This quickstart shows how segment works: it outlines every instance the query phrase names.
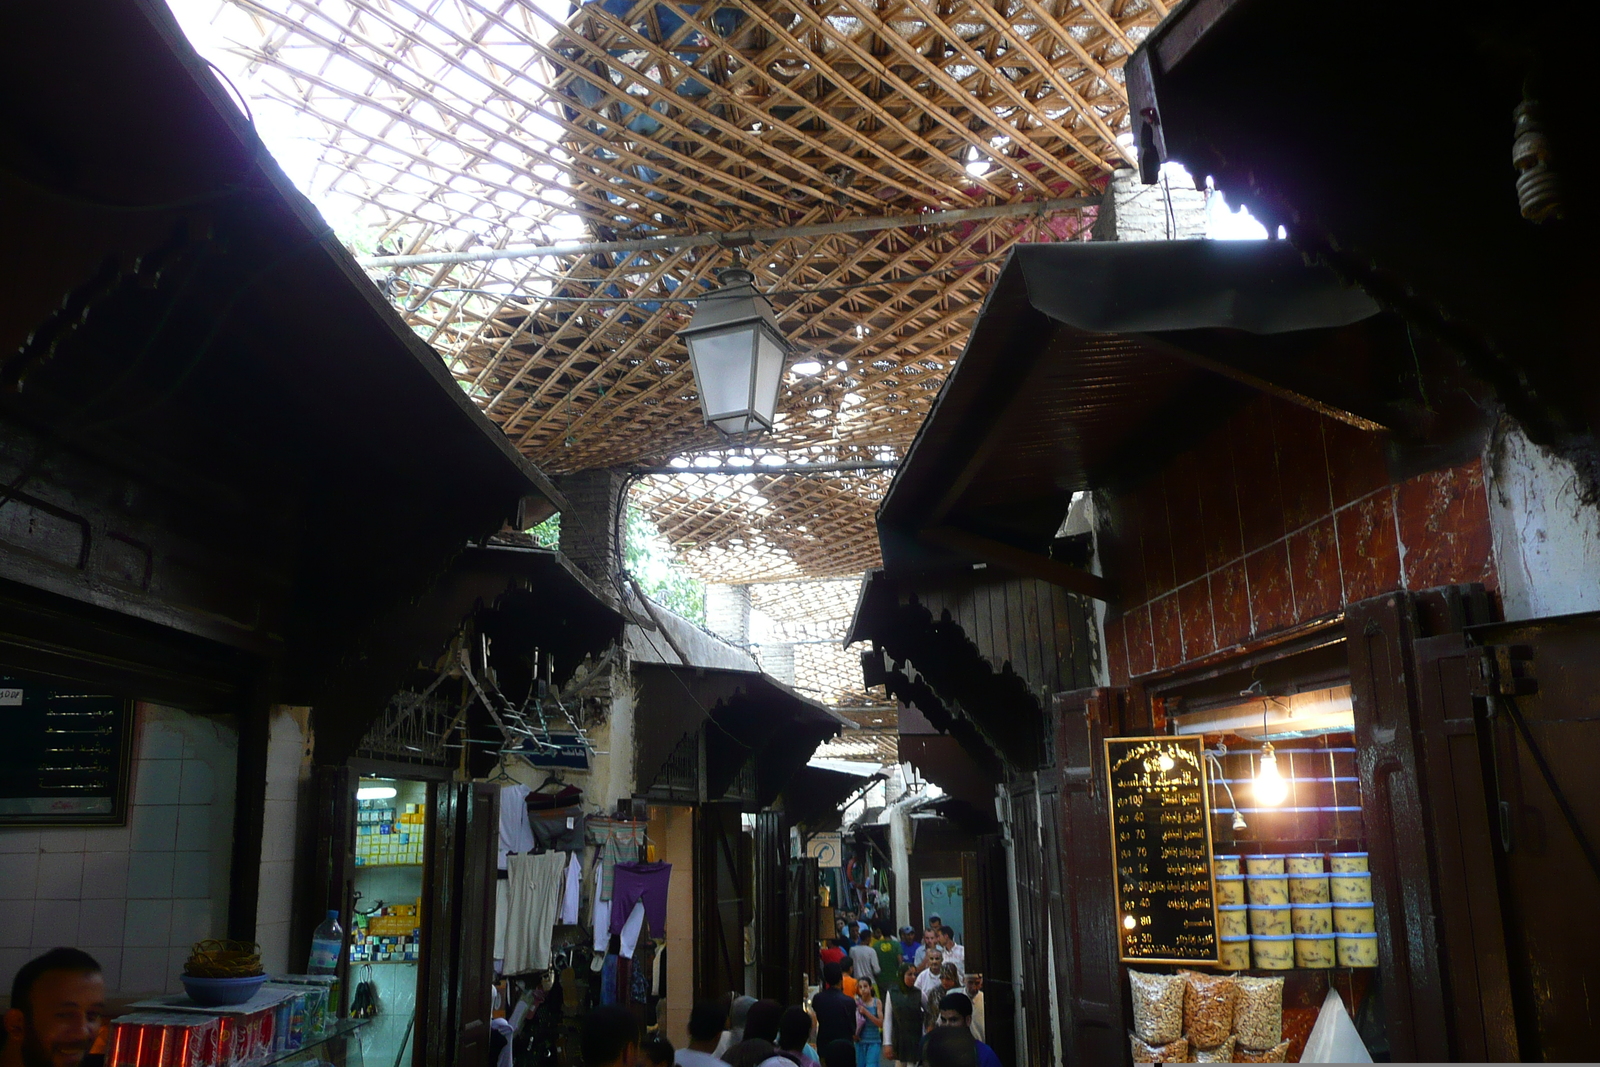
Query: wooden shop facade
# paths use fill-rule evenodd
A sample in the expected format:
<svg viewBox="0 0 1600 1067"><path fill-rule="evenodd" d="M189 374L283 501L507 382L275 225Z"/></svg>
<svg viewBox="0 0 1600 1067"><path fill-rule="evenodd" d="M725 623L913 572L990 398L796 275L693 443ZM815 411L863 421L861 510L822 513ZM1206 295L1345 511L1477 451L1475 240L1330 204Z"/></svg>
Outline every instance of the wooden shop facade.
<svg viewBox="0 0 1600 1067"><path fill-rule="evenodd" d="M1170 971L1177 965L1285 976L1282 1036L1296 1059L1329 989L1337 990L1370 1052L1396 1059L1505 1059L1575 1050L1585 1017L1573 991L1533 993L1533 958L1576 981L1598 945L1563 922L1556 894L1599 891L1583 834L1600 802L1581 770L1594 739L1579 697L1600 625L1595 617L1529 618L1525 605L1560 603L1560 582L1594 583L1597 566L1541 584L1532 578L1561 504L1540 493L1523 426L1447 344L1285 242L1166 241L1019 247L1007 262L967 346L878 512L885 567L869 577L854 623L868 673L939 732L905 748L926 772L992 791L1014 875L1018 1062L1111 1063L1129 1058L1129 969ZM1122 738L1155 738L1192 754L1209 815L1202 868L1240 874L1202 880L1196 901L1136 899L1107 756ZM1322 872L1361 865L1347 912L1362 921L1334 939L1254 928L1273 919L1250 874L1287 855ZM1199 950L1158 933L1173 909L1219 904ZM1156 943L1140 942L1143 913L1153 918Z"/></svg>

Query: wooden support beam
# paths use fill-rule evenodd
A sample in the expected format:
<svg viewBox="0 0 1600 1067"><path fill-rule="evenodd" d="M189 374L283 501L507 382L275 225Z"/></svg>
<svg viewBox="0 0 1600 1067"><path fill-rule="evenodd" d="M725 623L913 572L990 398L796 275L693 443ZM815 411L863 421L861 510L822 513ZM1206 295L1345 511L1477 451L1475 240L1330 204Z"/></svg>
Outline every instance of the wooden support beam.
<svg viewBox="0 0 1600 1067"><path fill-rule="evenodd" d="M919 537L933 544L968 553L987 563L1027 576L1034 577L1072 592L1108 603L1116 599L1116 586L1106 578L1035 553L950 526L940 526L922 530Z"/></svg>

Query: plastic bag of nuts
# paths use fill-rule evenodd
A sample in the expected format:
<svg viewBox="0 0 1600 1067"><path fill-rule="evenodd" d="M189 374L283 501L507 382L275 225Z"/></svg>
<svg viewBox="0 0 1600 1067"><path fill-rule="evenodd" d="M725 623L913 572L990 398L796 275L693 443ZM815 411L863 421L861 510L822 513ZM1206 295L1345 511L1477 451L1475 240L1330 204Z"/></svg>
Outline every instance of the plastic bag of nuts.
<svg viewBox="0 0 1600 1067"><path fill-rule="evenodd" d="M1171 1042L1160 1045L1150 1045L1143 1041L1136 1035L1130 1033L1129 1037L1132 1053L1132 1062L1137 1063L1167 1064L1188 1062L1189 1049L1188 1042L1181 1037Z"/></svg>
<svg viewBox="0 0 1600 1067"><path fill-rule="evenodd" d="M1234 1062L1253 1063L1266 1063L1285 1062L1286 1056L1289 1046L1289 1042L1285 1041L1265 1050L1251 1050L1241 1047L1236 1048Z"/></svg>
<svg viewBox="0 0 1600 1067"><path fill-rule="evenodd" d="M1236 1042L1235 1038L1230 1037L1221 1045L1213 1049L1194 1049L1191 1061L1200 1063L1211 1062L1233 1062L1234 1058Z"/></svg>
<svg viewBox="0 0 1600 1067"><path fill-rule="evenodd" d="M1237 997L1234 1009L1233 1030L1241 1046L1250 1049L1270 1049L1282 1040L1282 1004L1284 981L1283 977L1255 978L1242 976L1236 979Z"/></svg>
<svg viewBox="0 0 1600 1067"><path fill-rule="evenodd" d="M1213 1048L1222 1044L1233 1031L1233 1018L1237 989L1237 982L1232 976L1202 974L1190 971L1180 971L1185 984L1183 1019L1183 1031L1192 1046L1198 1048Z"/></svg>
<svg viewBox="0 0 1600 1067"><path fill-rule="evenodd" d="M1181 976L1149 973L1129 970L1135 1035L1150 1046L1164 1046L1182 1036L1185 1017L1185 981Z"/></svg>

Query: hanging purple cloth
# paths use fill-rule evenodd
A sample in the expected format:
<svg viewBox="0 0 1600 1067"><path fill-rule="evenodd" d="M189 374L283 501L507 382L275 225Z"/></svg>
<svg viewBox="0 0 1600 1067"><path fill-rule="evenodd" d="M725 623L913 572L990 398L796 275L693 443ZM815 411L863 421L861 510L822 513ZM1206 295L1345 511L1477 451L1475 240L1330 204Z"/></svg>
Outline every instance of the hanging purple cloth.
<svg viewBox="0 0 1600 1067"><path fill-rule="evenodd" d="M616 863L614 870L610 932L616 934L622 931L635 902L642 901L652 937L660 938L665 936L668 890L672 864L665 862L650 863Z"/></svg>

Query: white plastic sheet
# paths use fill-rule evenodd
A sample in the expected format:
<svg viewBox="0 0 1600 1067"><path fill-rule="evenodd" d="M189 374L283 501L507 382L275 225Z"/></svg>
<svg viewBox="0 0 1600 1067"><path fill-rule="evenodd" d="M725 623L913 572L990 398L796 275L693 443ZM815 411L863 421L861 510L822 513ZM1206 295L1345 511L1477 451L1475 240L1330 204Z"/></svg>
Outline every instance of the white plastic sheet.
<svg viewBox="0 0 1600 1067"><path fill-rule="evenodd" d="M1302 1054L1300 1063L1372 1063L1371 1058L1337 990L1330 988Z"/></svg>

